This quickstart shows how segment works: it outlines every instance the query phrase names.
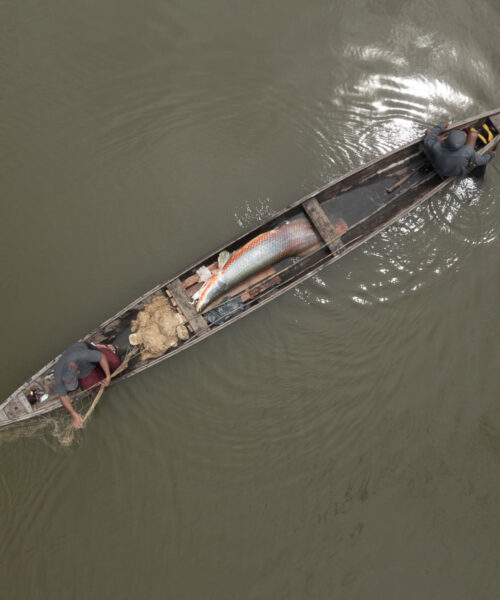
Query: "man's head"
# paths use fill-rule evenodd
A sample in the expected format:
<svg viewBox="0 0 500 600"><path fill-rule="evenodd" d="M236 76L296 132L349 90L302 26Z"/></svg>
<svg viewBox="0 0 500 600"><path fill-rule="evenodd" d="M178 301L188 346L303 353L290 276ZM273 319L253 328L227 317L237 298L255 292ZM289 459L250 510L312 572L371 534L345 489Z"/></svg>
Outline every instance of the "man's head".
<svg viewBox="0 0 500 600"><path fill-rule="evenodd" d="M467 135L464 131L458 130L454 130L450 132L450 133L444 143L445 147L450 150L454 151L459 149L465 145L467 139Z"/></svg>
<svg viewBox="0 0 500 600"><path fill-rule="evenodd" d="M74 391L78 386L78 371L76 365L73 363L67 363L64 367L62 374L62 378L67 391Z"/></svg>

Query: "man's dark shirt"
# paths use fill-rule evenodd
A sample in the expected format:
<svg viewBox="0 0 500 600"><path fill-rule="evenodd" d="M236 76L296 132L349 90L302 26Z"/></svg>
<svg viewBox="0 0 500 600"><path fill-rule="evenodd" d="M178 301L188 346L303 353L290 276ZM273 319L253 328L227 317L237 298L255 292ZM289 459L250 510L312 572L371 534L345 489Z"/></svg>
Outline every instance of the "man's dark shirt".
<svg viewBox="0 0 500 600"><path fill-rule="evenodd" d="M75 362L79 371L78 377L81 379L87 377L100 361L102 358L102 354L98 349L93 350L89 349L85 343L81 342L76 342L67 349L61 356L55 366L54 374L57 391L60 396L65 396L68 392L62 376L64 366L68 363Z"/></svg>
<svg viewBox="0 0 500 600"><path fill-rule="evenodd" d="M480 166L485 165L494 157L492 152L486 153L483 157L479 154L470 146L466 145L466 135L461 131L455 130L451 131L447 139L443 143L438 139L438 135L444 130L444 126L438 125L433 128L424 138L424 145L432 164L437 172L444 177L457 176L462 177L467 175L472 165Z"/></svg>

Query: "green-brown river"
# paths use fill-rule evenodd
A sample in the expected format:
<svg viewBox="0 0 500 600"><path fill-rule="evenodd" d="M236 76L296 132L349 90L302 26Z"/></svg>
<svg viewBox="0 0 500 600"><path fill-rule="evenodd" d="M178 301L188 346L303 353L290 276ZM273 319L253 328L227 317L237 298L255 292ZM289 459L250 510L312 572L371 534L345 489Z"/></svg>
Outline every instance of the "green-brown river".
<svg viewBox="0 0 500 600"><path fill-rule="evenodd" d="M346 600L494 599L500 595L500 159L495 158L482 185L470 179L456 183L380 235L301 286L203 343L107 391L88 427L66 448L48 432L0 431L0 596L5 599ZM498 0L410 1L382 0L130 1L0 0L0 150L1 400L59 352L141 294L232 237L328 181L412 139L441 119L456 121L500 105L500 4Z"/></svg>

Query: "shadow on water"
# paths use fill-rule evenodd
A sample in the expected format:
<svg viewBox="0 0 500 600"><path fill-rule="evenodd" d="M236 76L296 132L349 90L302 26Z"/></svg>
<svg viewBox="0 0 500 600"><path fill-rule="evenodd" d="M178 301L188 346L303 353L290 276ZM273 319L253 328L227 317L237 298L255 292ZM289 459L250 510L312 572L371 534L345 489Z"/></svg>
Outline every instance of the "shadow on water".
<svg viewBox="0 0 500 600"><path fill-rule="evenodd" d="M476 167L472 172L470 176L476 183L478 187L481 187L484 181L486 170L487 165L482 165L484 166Z"/></svg>

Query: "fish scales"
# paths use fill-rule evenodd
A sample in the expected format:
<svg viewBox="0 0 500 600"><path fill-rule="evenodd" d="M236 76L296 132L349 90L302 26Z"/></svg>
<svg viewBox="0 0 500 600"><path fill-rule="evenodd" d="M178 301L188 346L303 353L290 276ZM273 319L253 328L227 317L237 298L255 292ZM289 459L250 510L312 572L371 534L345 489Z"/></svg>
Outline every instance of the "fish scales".
<svg viewBox="0 0 500 600"><path fill-rule="evenodd" d="M209 278L200 290L197 310L200 311L226 291L258 272L276 263L285 258L298 255L320 244L320 239L310 223L304 218L299 218L276 229L260 234L248 242L241 248L235 251L223 267Z"/></svg>

